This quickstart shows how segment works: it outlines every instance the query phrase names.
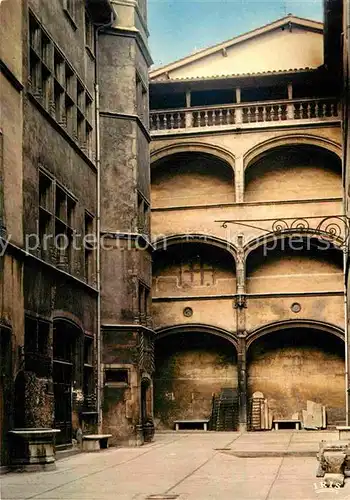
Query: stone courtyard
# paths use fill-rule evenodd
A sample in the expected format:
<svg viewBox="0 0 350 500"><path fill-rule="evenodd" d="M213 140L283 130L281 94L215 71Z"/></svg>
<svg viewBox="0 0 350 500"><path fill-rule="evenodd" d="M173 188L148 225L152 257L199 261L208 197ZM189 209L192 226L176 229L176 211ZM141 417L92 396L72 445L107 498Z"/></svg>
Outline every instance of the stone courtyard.
<svg viewBox="0 0 350 500"><path fill-rule="evenodd" d="M311 500L320 498L350 500L350 481L341 489L322 488L322 480L315 477L317 462L315 457L320 440L337 440L337 432L285 431L281 430L262 433L169 432L157 434L154 443L137 448L113 448L97 453L85 453L58 459L56 471L36 473L11 473L1 477L1 499L6 500L44 499L49 500L210 500Z"/></svg>

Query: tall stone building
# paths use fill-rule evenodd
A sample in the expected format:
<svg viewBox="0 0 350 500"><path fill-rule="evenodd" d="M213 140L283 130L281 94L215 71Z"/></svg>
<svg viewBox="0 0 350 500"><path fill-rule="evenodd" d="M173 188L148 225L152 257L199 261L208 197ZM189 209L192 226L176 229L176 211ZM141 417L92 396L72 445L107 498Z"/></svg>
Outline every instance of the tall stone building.
<svg viewBox="0 0 350 500"><path fill-rule="evenodd" d="M79 434L105 430L112 433L115 441L143 441L143 425L152 414L152 398L153 342L150 314L150 258L148 240L149 223L148 96L148 66L151 62L147 47L147 26L145 1L112 3L108 0L14 0L0 3L1 36L0 211L1 243L0 272L1 391L0 397L1 445L1 464L6 465L10 462L9 430L17 428L55 428L61 430L56 439L57 446L69 446Z"/></svg>
<svg viewBox="0 0 350 500"><path fill-rule="evenodd" d="M329 425L345 422L344 315L343 250L346 231L342 201L342 171L341 86L333 65L329 63L328 44L324 44L323 24L289 15L268 25L201 51L152 71L150 77L152 232L155 248L153 274L153 315L156 334L155 417L159 426L170 428L175 420L216 418L215 401L231 399L232 416L229 428L254 427L254 395L261 401L266 400L273 419L302 419L309 400L325 406Z"/></svg>
<svg viewBox="0 0 350 500"><path fill-rule="evenodd" d="M83 434L111 433L111 444L141 444L152 435L153 419L158 428L173 428L174 420L211 419L213 429L256 427L253 404L266 402L274 419L302 419L309 400L325 405L330 426L346 420L346 358L347 323L344 305L344 272L349 276L345 242L348 228L342 201L343 186L348 197L348 173L342 178L342 159L347 166L347 115L340 41L348 2L325 0L325 24L290 16L150 72L150 88L148 68L152 62L147 47L147 8L145 0L3 0L0 4L1 27L0 60L1 115L0 120L0 391L1 465L9 465L13 449L9 431L20 428L57 428L57 448L69 446ZM228 401L232 412L217 418ZM148 160L151 140L151 172Z"/></svg>

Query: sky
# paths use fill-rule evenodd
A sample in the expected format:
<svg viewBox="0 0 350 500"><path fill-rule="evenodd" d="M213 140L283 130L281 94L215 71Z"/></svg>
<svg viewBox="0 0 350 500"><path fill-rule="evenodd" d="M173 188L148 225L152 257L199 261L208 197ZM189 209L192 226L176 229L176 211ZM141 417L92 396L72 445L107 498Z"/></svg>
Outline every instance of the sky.
<svg viewBox="0 0 350 500"><path fill-rule="evenodd" d="M251 30L285 16L289 13L301 17L322 21L323 15L322 0L185 0L148 0L148 22L150 33L150 48L155 67L175 60L188 55L199 49L210 46Z"/></svg>

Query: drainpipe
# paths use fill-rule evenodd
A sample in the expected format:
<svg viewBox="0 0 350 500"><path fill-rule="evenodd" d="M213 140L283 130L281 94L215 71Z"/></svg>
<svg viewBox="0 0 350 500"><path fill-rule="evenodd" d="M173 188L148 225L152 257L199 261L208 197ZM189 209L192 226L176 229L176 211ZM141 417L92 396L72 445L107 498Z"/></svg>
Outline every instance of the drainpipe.
<svg viewBox="0 0 350 500"><path fill-rule="evenodd" d="M100 261L101 257L100 244L101 220L101 160L100 137L100 101L99 78L99 73L98 40L99 32L112 26L115 20L115 14L112 10L110 22L104 24L98 25L95 34L95 119L96 143L96 157L97 179L97 206L96 223L97 241L96 264L96 276L98 293L97 306L97 400L98 422L98 431L102 431L102 417L101 402L102 380L101 360L102 356L101 343L101 266Z"/></svg>
<svg viewBox="0 0 350 500"><path fill-rule="evenodd" d="M349 426L349 330L348 326L347 291L347 251L346 247L343 251L343 259L344 281L344 323L345 337L345 385L346 397L345 401L346 405L346 425Z"/></svg>
<svg viewBox="0 0 350 500"><path fill-rule="evenodd" d="M350 141L349 134L350 133L349 126L349 108L350 104L348 95L349 87L349 70L350 64L349 60L350 52L350 2L347 0L345 3L345 25L344 42L345 57L343 57L344 64L343 73L345 77L345 89L343 97L344 101L344 106L343 127L345 124L344 151L344 157L343 173L345 181L344 184L344 215L347 216L347 185L350 173L349 170ZM345 305L345 370L346 404L346 425L349 426L349 342L348 309L348 301L347 278L349 270L348 269L348 260L349 240L345 242L347 246L344 250L344 267ZM346 218L347 224L349 224L349 220Z"/></svg>

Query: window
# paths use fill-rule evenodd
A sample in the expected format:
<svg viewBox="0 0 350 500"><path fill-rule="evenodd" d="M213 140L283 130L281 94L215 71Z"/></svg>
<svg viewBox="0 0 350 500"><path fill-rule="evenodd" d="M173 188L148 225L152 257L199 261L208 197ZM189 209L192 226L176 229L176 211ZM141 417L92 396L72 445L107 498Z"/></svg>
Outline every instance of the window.
<svg viewBox="0 0 350 500"><path fill-rule="evenodd" d="M61 268L67 271L72 270L73 256L72 240L75 223L74 218L74 214L76 202L63 188L56 184L55 207L55 236L56 258L56 265Z"/></svg>
<svg viewBox="0 0 350 500"><path fill-rule="evenodd" d="M138 311L141 325L142 324L146 324L149 315L150 307L150 289L143 282L139 281L138 294Z"/></svg>
<svg viewBox="0 0 350 500"><path fill-rule="evenodd" d="M77 0L63 0L63 7L65 12L71 23L73 28L76 29L76 26L75 22L77 11L76 13L77 5Z"/></svg>
<svg viewBox="0 0 350 500"><path fill-rule="evenodd" d="M31 93L59 125L75 140L83 151L91 158L93 154L92 132L93 128L92 111L92 98L72 67L34 16L30 13L29 24L29 42L30 46L29 65L29 85ZM74 12L74 5L78 2L74 0L67 0L67 10Z"/></svg>
<svg viewBox="0 0 350 500"><path fill-rule="evenodd" d="M94 246L94 230L93 217L87 212L85 212L85 236L84 241L85 263L85 278L86 282L91 284L94 282L95 274Z"/></svg>
<svg viewBox="0 0 350 500"><path fill-rule="evenodd" d="M137 230L139 233L148 235L149 233L149 226L150 208L149 204L141 194L142 193L138 193L138 211Z"/></svg>
<svg viewBox="0 0 350 500"><path fill-rule="evenodd" d="M93 368L93 338L85 335L84 344L84 363L83 382L83 386L84 396L90 396L94 391Z"/></svg>
<svg viewBox="0 0 350 500"><path fill-rule="evenodd" d="M50 250L52 246L53 226L52 228L53 215L52 211L53 201L53 179L41 170L39 170L39 227L40 255L42 259L46 260L50 258Z"/></svg>
<svg viewBox="0 0 350 500"><path fill-rule="evenodd" d="M39 376L48 376L51 372L51 359L49 346L50 344L50 323L47 321L26 316L25 321L25 339L24 344L25 366L25 370L34 372Z"/></svg>
<svg viewBox="0 0 350 500"><path fill-rule="evenodd" d="M143 82L141 78L137 72L136 74L136 98L137 114L140 119L145 126L148 122L148 97L147 86Z"/></svg>
<svg viewBox="0 0 350 500"><path fill-rule="evenodd" d="M85 10L85 44L92 54L94 54L94 26L88 13Z"/></svg>
<svg viewBox="0 0 350 500"><path fill-rule="evenodd" d="M129 383L128 380L128 370L124 369L106 369L105 372L105 383L108 384L120 384L125 385Z"/></svg>
<svg viewBox="0 0 350 500"><path fill-rule="evenodd" d="M52 260L59 267L67 271L72 272L73 256L74 249L72 244L74 229L76 225L75 216L76 201L69 192L56 182L54 178L41 167L39 170L39 218L38 229L40 245L40 255L43 260Z"/></svg>

